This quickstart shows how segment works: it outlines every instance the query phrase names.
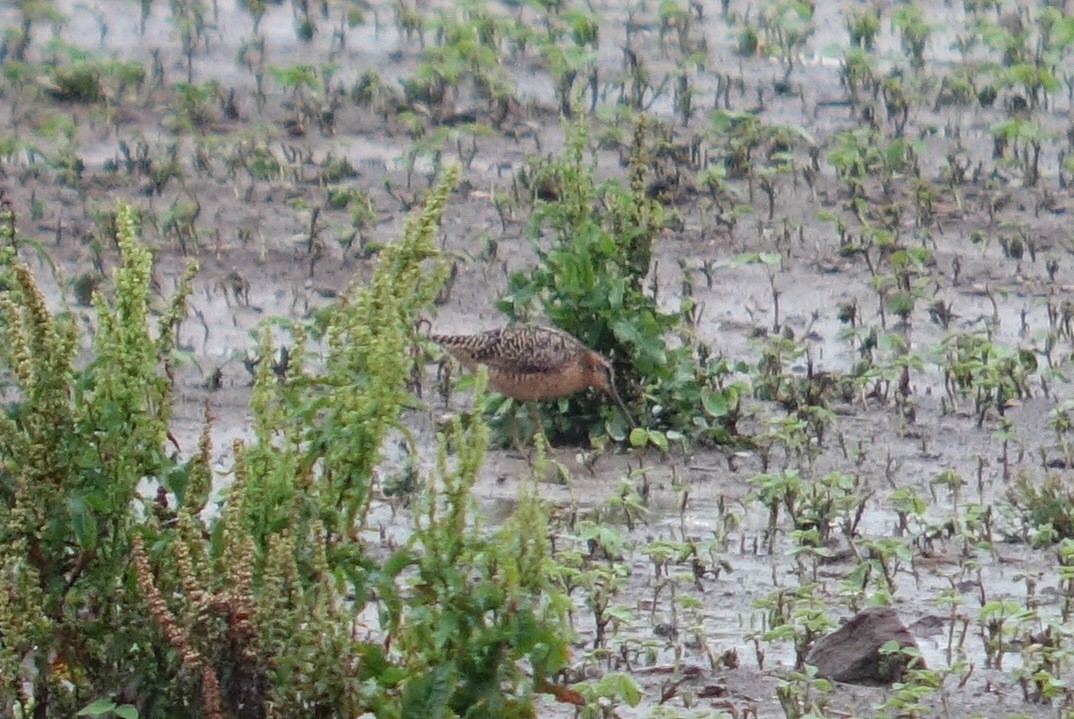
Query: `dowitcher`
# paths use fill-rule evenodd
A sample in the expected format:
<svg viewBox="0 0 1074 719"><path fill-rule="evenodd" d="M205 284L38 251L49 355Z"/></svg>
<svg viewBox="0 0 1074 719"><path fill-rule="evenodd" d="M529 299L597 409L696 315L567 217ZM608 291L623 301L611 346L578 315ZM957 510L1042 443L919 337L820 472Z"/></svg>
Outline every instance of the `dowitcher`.
<svg viewBox="0 0 1074 719"><path fill-rule="evenodd" d="M558 398L589 388L600 390L612 398L631 427L636 425L616 389L614 369L610 361L601 354L589 349L572 335L556 329L534 325L516 325L469 335L449 335L433 334L429 337L469 370L483 364L487 367L490 387L503 395L525 402Z"/></svg>

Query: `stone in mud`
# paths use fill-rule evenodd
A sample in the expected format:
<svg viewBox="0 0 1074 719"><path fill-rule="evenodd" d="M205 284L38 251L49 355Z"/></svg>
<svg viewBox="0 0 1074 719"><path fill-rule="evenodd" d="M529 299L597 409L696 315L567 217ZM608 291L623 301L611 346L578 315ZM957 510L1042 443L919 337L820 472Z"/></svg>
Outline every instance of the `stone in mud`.
<svg viewBox="0 0 1074 719"><path fill-rule="evenodd" d="M819 676L840 682L862 684L890 684L900 680L906 668L907 656L900 654L881 655L880 649L889 641L896 640L901 648L917 647L915 639L899 618L895 611L888 607L871 607L860 612L835 631L818 640L806 658L806 662L817 668ZM914 668L925 668L924 662L919 658Z"/></svg>

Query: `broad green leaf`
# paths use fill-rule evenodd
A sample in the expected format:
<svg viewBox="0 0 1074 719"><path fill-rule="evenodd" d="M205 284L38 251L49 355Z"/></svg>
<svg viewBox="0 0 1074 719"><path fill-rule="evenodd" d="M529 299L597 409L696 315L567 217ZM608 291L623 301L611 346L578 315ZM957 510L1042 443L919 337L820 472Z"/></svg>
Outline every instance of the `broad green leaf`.
<svg viewBox="0 0 1074 719"><path fill-rule="evenodd" d="M720 417L725 416L728 412L728 404L724 393L705 389L701 394L702 406L707 413L714 417Z"/></svg>
<svg viewBox="0 0 1074 719"><path fill-rule="evenodd" d="M609 697L619 697L629 706L633 707L638 705L643 695L641 688L630 675L620 672L611 672L606 674L597 681L596 691L598 696Z"/></svg>
<svg viewBox="0 0 1074 719"><path fill-rule="evenodd" d="M99 698L77 712L77 716L91 716L103 714L115 711L116 705L111 699L105 698Z"/></svg>

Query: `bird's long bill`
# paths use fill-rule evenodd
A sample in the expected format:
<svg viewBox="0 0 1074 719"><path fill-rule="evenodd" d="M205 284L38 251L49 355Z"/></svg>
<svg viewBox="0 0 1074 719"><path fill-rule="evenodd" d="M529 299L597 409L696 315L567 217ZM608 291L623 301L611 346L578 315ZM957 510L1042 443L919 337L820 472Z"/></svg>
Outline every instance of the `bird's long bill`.
<svg viewBox="0 0 1074 719"><path fill-rule="evenodd" d="M637 426L625 404L619 395L614 385L614 379L608 383L608 393L613 399L626 420L631 429L637 428Z"/></svg>

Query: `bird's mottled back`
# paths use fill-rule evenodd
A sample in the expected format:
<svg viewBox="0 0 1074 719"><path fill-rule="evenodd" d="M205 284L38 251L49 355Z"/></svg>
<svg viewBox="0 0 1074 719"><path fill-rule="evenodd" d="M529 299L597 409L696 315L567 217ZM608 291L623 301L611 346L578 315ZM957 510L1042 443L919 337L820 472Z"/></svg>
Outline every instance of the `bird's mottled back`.
<svg viewBox="0 0 1074 719"><path fill-rule="evenodd" d="M590 351L571 335L551 328L531 325L517 325L470 335L432 335L431 339L445 348L452 356L465 365L484 364L491 369L523 374L555 372L570 364Z"/></svg>

